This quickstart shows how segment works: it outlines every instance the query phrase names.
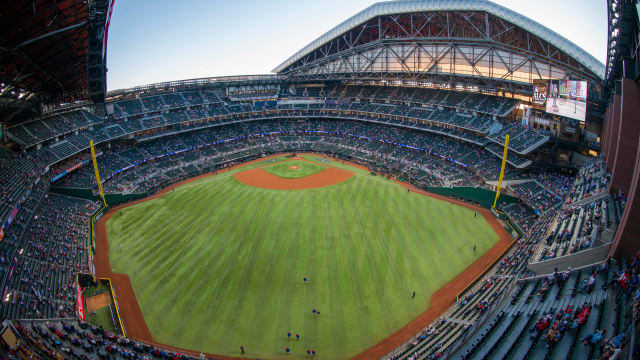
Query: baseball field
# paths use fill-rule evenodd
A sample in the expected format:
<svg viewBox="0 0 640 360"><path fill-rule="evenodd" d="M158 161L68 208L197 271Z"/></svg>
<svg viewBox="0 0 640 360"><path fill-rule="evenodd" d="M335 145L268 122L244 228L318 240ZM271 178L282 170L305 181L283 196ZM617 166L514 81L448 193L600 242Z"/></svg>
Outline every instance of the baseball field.
<svg viewBox="0 0 640 360"><path fill-rule="evenodd" d="M498 242L499 237L483 215L469 208L417 193L381 176L373 176L366 170L312 155L305 155L295 160L280 157L256 162L182 185L156 198L114 211L106 221L108 240L108 259L113 272L128 274L139 307L154 341L181 348L228 356L269 359L285 357L287 346L292 353L287 358L302 359L313 348L322 359L347 359L378 343L424 313L430 306L430 296L455 278Z"/></svg>

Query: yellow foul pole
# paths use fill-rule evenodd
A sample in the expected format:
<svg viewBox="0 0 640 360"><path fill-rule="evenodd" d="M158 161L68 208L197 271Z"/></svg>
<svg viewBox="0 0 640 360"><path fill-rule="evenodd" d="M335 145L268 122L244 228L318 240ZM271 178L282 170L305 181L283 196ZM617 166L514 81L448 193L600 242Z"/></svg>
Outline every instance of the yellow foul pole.
<svg viewBox="0 0 640 360"><path fill-rule="evenodd" d="M99 192L102 199L105 207L107 207L107 204L104 195L99 173L95 151L93 140L91 140L90 143L90 147L93 164L96 179Z"/></svg>
<svg viewBox="0 0 640 360"><path fill-rule="evenodd" d="M501 168L499 179L498 187L496 192L496 196L492 208L495 209L498 199L499 198L502 185L508 152L509 138L509 134L506 134L505 141L504 150Z"/></svg>

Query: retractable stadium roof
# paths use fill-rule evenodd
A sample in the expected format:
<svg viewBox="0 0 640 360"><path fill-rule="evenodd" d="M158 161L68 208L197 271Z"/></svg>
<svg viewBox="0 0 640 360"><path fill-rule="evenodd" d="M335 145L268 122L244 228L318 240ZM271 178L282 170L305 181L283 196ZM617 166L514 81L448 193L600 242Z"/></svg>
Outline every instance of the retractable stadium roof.
<svg viewBox="0 0 640 360"><path fill-rule="evenodd" d="M276 73L286 73L297 62L320 48L332 40L355 28L364 24L377 17L391 15L415 13L453 11L466 11L485 12L512 24L542 39L568 55L600 78L604 79L604 65L591 55L581 48L557 33L523 15L487 0L421 0L417 1L400 0L394 1L379 2L361 11L327 32L297 52L272 71Z"/></svg>
<svg viewBox="0 0 640 360"><path fill-rule="evenodd" d="M18 113L20 109L33 108L31 104L52 104L89 99L90 41L93 29L97 29L93 33L104 32L108 3L112 0L0 0L0 120L6 123L19 121L13 114ZM100 41L95 41L100 49L93 49L100 53L104 50Z"/></svg>

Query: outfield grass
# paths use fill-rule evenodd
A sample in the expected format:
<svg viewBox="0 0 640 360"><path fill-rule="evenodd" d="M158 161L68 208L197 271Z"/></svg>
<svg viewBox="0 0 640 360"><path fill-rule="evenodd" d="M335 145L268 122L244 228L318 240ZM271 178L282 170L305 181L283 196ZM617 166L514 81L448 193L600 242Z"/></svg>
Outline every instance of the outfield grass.
<svg viewBox="0 0 640 360"><path fill-rule="evenodd" d="M302 178L316 173L325 170L325 166L320 165L306 161L296 160L292 160L288 161L285 161L263 167L265 171L271 174L285 178Z"/></svg>
<svg viewBox="0 0 640 360"><path fill-rule="evenodd" d="M170 345L224 355L239 356L241 344L246 347L248 357L283 358L286 345L292 349L291 359L305 359L307 348L314 348L323 359L345 359L370 347L408 323L428 308L430 295L456 276L497 242L498 237L482 216L475 218L472 210L413 193L388 180L345 165L329 162L333 166L350 169L355 175L343 183L323 188L293 191L258 189L239 183L232 176L235 170L184 185L162 197L126 208L107 222L112 270L129 275L145 319L155 340ZM301 341L286 341L286 331L301 334ZM313 307L321 311L320 319L311 315ZM409 298L415 289L416 299ZM303 284L304 275L311 280ZM271 165L261 163L250 167Z"/></svg>

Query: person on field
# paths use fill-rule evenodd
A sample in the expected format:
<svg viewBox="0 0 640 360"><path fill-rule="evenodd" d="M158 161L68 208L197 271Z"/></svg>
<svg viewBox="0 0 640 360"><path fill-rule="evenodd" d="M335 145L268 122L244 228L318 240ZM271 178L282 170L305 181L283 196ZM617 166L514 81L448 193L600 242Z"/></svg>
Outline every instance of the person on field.
<svg viewBox="0 0 640 360"><path fill-rule="evenodd" d="M286 347L285 350L288 355L290 352L290 348L288 347Z"/></svg>
<svg viewBox="0 0 640 360"><path fill-rule="evenodd" d="M307 278L305 277L304 276L303 280L306 285L307 282Z"/></svg>
<svg viewBox="0 0 640 360"><path fill-rule="evenodd" d="M475 253L476 250L476 246L478 245L474 244L473 250Z"/></svg>
<svg viewBox="0 0 640 360"><path fill-rule="evenodd" d="M311 350L307 349L306 351L308 356L312 355L311 354Z"/></svg>
<svg viewBox="0 0 640 360"><path fill-rule="evenodd" d="M478 217L477 216L477 212L474 212L474 218Z"/></svg>
<svg viewBox="0 0 640 360"><path fill-rule="evenodd" d="M289 332L287 332L287 336L289 340L291 337L291 333Z"/></svg>
<svg viewBox="0 0 640 360"><path fill-rule="evenodd" d="M244 346L240 346L241 352L243 355L245 353L245 349Z"/></svg>
<svg viewBox="0 0 640 360"><path fill-rule="evenodd" d="M300 340L300 335L298 334L296 334L296 340Z"/></svg>
<svg viewBox="0 0 640 360"><path fill-rule="evenodd" d="M416 294L416 293L415 289L412 294L412 299L414 299Z"/></svg>
<svg viewBox="0 0 640 360"><path fill-rule="evenodd" d="M312 311L313 314L315 315L317 312L318 311L314 308Z"/></svg>
<svg viewBox="0 0 640 360"><path fill-rule="evenodd" d="M316 314L319 318L320 315L320 311L316 311Z"/></svg>

